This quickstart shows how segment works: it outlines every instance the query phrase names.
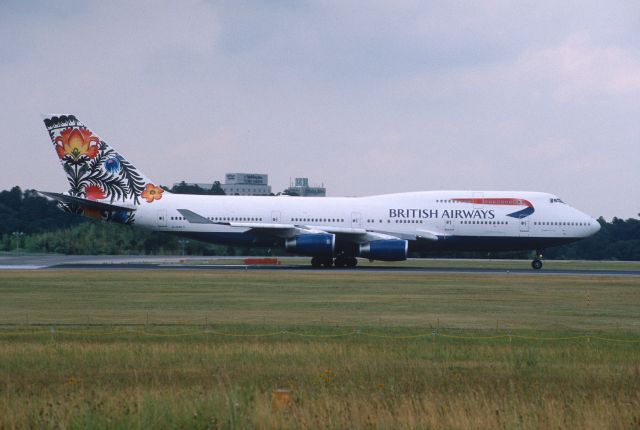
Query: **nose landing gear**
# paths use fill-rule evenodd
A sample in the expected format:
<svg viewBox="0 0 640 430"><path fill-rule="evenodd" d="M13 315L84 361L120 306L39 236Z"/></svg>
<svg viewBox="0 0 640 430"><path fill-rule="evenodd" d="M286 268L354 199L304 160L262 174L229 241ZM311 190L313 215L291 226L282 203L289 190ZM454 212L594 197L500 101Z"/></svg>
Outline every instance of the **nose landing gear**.
<svg viewBox="0 0 640 430"><path fill-rule="evenodd" d="M536 250L536 256L532 262L531 265L534 270L540 270L543 266L543 262L542 262L544 250Z"/></svg>

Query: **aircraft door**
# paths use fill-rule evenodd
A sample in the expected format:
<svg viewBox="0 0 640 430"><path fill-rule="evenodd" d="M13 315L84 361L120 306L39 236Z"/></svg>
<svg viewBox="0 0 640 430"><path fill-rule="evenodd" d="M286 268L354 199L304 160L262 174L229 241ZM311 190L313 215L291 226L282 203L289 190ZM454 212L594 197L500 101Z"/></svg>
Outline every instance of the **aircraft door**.
<svg viewBox="0 0 640 430"><path fill-rule="evenodd" d="M157 227L167 227L167 222L166 209L160 209L162 210L157 210L156 215L157 213L156 219L156 223Z"/></svg>
<svg viewBox="0 0 640 430"><path fill-rule="evenodd" d="M276 223L281 223L281 212L279 211L272 211L271 214L271 222Z"/></svg>
<svg viewBox="0 0 640 430"><path fill-rule="evenodd" d="M454 221L450 219L446 219L445 222L445 232L448 233L453 233L455 229L454 225Z"/></svg>
<svg viewBox="0 0 640 430"><path fill-rule="evenodd" d="M482 192L473 192L472 196L474 207L474 209L478 209L482 208L482 204L481 202L483 201L484 193Z"/></svg>
<svg viewBox="0 0 640 430"><path fill-rule="evenodd" d="M362 222L361 217L361 213L357 212L352 212L351 215L351 227L354 228L361 228Z"/></svg>
<svg viewBox="0 0 640 430"><path fill-rule="evenodd" d="M520 236L529 236L529 220L526 218L522 218L520 219L519 220L519 224Z"/></svg>

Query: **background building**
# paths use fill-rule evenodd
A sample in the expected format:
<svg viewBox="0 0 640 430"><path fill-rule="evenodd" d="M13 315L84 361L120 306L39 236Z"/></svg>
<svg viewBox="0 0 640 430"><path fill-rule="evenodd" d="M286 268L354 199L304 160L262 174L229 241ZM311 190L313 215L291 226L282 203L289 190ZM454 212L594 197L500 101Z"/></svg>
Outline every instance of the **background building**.
<svg viewBox="0 0 640 430"><path fill-rule="evenodd" d="M320 186L309 186L308 178L295 178L294 183L285 190L285 194L294 195L305 197L322 197L326 196L326 188L324 188L323 184Z"/></svg>
<svg viewBox="0 0 640 430"><path fill-rule="evenodd" d="M225 176L225 183L219 185L226 195L271 195L271 187L268 183L268 174L242 173L227 173ZM214 184L210 183L188 183L184 182L174 183L174 187L189 187L196 186L203 190L211 190Z"/></svg>
<svg viewBox="0 0 640 430"><path fill-rule="evenodd" d="M222 190L227 195L240 195L265 196L272 195L272 191L271 187L268 183L268 175L255 173L227 173L223 185L216 181L215 183L190 183L182 182L173 184L174 188L178 187L183 189L182 192L189 194L221 194L221 192L200 192L200 190L211 191L215 185L218 190ZM285 189L282 194L305 197L322 197L326 196L326 189L323 184L319 186L310 186L308 178L302 177L300 178L295 178L288 188ZM200 189L188 189L196 186Z"/></svg>
<svg viewBox="0 0 640 430"><path fill-rule="evenodd" d="M220 185L227 195L271 195L271 187L268 183L268 174L244 173L227 173L225 176L225 183Z"/></svg>

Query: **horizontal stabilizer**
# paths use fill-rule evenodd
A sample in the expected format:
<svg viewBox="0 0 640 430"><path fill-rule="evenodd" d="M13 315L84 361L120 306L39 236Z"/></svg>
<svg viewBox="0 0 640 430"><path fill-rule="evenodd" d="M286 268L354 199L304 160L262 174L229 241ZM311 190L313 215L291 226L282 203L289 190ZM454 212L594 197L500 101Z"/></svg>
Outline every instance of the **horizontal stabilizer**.
<svg viewBox="0 0 640 430"><path fill-rule="evenodd" d="M51 192L37 191L41 194L62 203L81 206L82 207L91 209L109 211L133 212L137 209L128 207L110 204L94 200L85 199L85 198L71 196L63 194Z"/></svg>

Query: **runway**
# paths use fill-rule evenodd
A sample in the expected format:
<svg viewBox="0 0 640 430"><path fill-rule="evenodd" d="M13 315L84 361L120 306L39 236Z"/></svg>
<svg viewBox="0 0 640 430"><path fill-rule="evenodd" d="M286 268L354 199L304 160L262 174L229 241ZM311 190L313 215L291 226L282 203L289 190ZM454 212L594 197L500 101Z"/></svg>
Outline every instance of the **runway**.
<svg viewBox="0 0 640 430"><path fill-rule="evenodd" d="M522 261L513 262L516 267L503 268L477 267L479 260L467 260L470 267L446 267L454 260L429 260L433 264L429 267L405 265L400 266L393 263L377 266L364 265L351 268L313 268L304 264L257 265L233 264L223 264L229 257L141 256L75 256L53 255L9 255L0 257L0 270L36 270L40 269L69 270L178 270L223 271L258 271L267 272L280 271L326 273L421 273L474 274L501 275L570 276L615 276L640 277L640 270L636 264L627 269L623 266L618 269L584 269L546 268L536 271L529 268L527 263ZM300 257L300 262L306 262L307 257ZM287 257L288 261L299 259L295 257ZM239 261L245 257L230 257ZM213 261L220 261L220 263L208 264ZM437 265L441 262L442 266Z"/></svg>
<svg viewBox="0 0 640 430"><path fill-rule="evenodd" d="M217 257L213 256L201 257L169 256L148 256L144 255L140 256L120 255L69 255L47 254L8 254L4 255L0 255L0 268L7 269L27 269L46 268L61 265L79 265L86 264L103 265L126 264L165 264L178 263L186 261L197 263L198 262L209 261L223 258L228 259L230 257Z"/></svg>
<svg viewBox="0 0 640 430"><path fill-rule="evenodd" d="M258 271L269 272L280 271L341 273L345 272L376 273L388 273L392 272L413 273L488 274L506 274L529 275L592 276L623 276L640 277L640 270L574 270L544 269L536 271L531 269L501 269L487 268L405 267L364 267L342 268L313 268L309 266L295 265L228 265L222 264L214 265L164 264L110 264L106 265L96 264L63 264L50 267L52 269L99 270L189 270L212 271Z"/></svg>

